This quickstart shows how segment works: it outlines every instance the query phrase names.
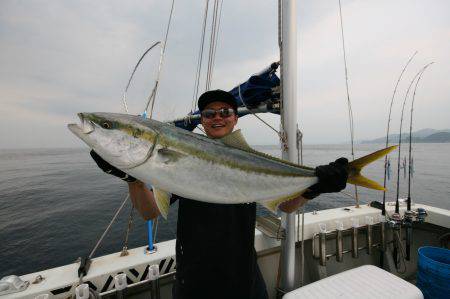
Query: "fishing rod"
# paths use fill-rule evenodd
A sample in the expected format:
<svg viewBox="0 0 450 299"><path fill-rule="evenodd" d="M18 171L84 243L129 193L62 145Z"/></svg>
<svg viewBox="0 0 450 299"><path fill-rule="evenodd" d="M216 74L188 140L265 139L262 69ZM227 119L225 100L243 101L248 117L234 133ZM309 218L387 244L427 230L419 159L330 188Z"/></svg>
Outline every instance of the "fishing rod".
<svg viewBox="0 0 450 299"><path fill-rule="evenodd" d="M341 1L339 0L339 13L341 29L342 47L343 52L344 68L345 79L346 85L347 103L348 109L349 125L351 144L351 152L352 160L355 160L354 149L354 121L352 107L350 97L348 79L348 71L346 54L344 34L343 20L342 15L342 10ZM356 185L354 185L355 195L355 207L359 209L359 201L358 190Z"/></svg>
<svg viewBox="0 0 450 299"><path fill-rule="evenodd" d="M404 110L409 93L413 84L420 75L424 72L427 67L433 63L432 61L431 63L429 63L423 67L419 71L414 77L409 85L403 102L401 115L399 133L398 151L397 180L396 200L395 209L395 213L399 213L399 194L400 172L401 149L402 126L404 113Z"/></svg>
<svg viewBox="0 0 450 299"><path fill-rule="evenodd" d="M410 118L409 141L409 149L408 180L408 185L407 208L407 212L405 212L406 239L406 260L409 261L410 259L411 248L412 236L412 228L413 222L412 222L411 201L411 182L412 150L412 130L413 110L415 99L416 91L419 83L423 74L427 67L435 62L432 62L426 66L422 71L419 76L416 82L413 94L412 102L411 103Z"/></svg>
<svg viewBox="0 0 450 299"><path fill-rule="evenodd" d="M389 147L389 137L390 125L392 109L394 100L397 90L399 83L400 82L402 77L408 66L418 52L417 50L409 59L403 68L398 78L391 98L389 111L388 116L387 128L386 137L386 143L385 147ZM386 180L388 168L387 169L388 159L388 155L385 156L384 171L384 180L383 187L386 188ZM383 196L382 213L383 217L386 213L385 205L386 199L386 191L383 191ZM381 263L382 265L382 260Z"/></svg>
<svg viewBox="0 0 450 299"><path fill-rule="evenodd" d="M396 223L394 227L397 231L401 229L402 220L399 214L399 198L400 176L400 172L401 150L402 126L404 113L404 110L409 93L413 84L416 80L431 63L430 63L421 68L413 78L410 83L406 92L402 107L400 122L399 134L398 149L397 172L397 182L396 197L395 212L392 216L392 220ZM398 252L398 247L394 241L394 247L393 254L394 262L397 268L398 262L397 258ZM411 220L412 222L412 213L408 210L406 214L407 222ZM411 233L411 229L407 232Z"/></svg>
<svg viewBox="0 0 450 299"><path fill-rule="evenodd" d="M401 227L402 221L400 214L399 215L400 209L400 203L399 199L400 187L400 164L401 156L402 134L403 117L406 103L410 91L412 86L416 80L421 74L430 64L430 63L420 69L411 81L406 92L402 107L402 111L400 119L400 125L398 137L398 147L397 170L397 191L395 203L395 211L392 215L391 219L394 223L394 229L398 231ZM396 242L394 242L394 248L393 253L394 263L397 268L398 262L397 258L398 254L398 246ZM406 213L407 219L411 219L411 212L409 211Z"/></svg>
<svg viewBox="0 0 450 299"><path fill-rule="evenodd" d="M389 147L389 141L390 125L392 110L393 105L398 86L401 80L403 75L410 63L419 51L415 51L413 55L409 58L407 62L404 66L397 80L390 102L388 117L387 125L386 138L386 143L385 147ZM384 189L383 193L383 197L381 217L382 221L381 226L382 224L382 231L386 231L386 192ZM381 243L382 243L381 248L380 260L379 262L381 268L384 264L384 253L386 250L386 242L385 238L382 238ZM386 190L387 177L388 171L388 160L388 156L386 154L384 164L384 177L383 186Z"/></svg>
<svg viewBox="0 0 450 299"><path fill-rule="evenodd" d="M411 102L410 119L409 140L409 156L408 163L409 161L408 168L408 187L407 206L407 210L411 210L411 177L412 171L411 173L412 157L412 132L413 114L413 110L415 99L415 98L417 87L420 81L423 74L427 67L434 63L435 62L432 62L426 66L420 74L416 82L415 88L414 89L412 103Z"/></svg>

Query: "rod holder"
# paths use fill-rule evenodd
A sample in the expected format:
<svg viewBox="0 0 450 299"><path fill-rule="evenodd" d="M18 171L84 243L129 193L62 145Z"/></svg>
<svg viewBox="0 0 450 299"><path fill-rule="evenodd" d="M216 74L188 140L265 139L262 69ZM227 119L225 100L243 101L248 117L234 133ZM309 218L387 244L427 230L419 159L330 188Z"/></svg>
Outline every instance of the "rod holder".
<svg viewBox="0 0 450 299"><path fill-rule="evenodd" d="M351 236L352 250L352 257L354 258L358 258L359 254L358 253L358 237L359 219L357 218L351 218L352 224Z"/></svg>
<svg viewBox="0 0 450 299"><path fill-rule="evenodd" d="M338 262L342 262L343 260L343 230L344 230L342 221L336 221L336 261Z"/></svg>
<svg viewBox="0 0 450 299"><path fill-rule="evenodd" d="M324 223L320 223L319 226L320 231L319 234L319 241L320 261L320 265L322 266L326 266L326 235L327 233L326 228L326 224Z"/></svg>
<svg viewBox="0 0 450 299"><path fill-rule="evenodd" d="M372 254L372 248L373 240L372 236L374 221L373 222L373 217L369 216L367 216L365 217L367 226L366 231L366 252L369 256L370 255Z"/></svg>
<svg viewBox="0 0 450 299"><path fill-rule="evenodd" d="M75 291L76 299L89 299L90 294L89 289L89 285L87 284L81 284L75 288Z"/></svg>
<svg viewBox="0 0 450 299"><path fill-rule="evenodd" d="M120 273L114 276L114 283L116 291L116 295L118 299L121 299L126 297L126 294L125 294L127 286L128 286L126 274L124 273Z"/></svg>
<svg viewBox="0 0 450 299"><path fill-rule="evenodd" d="M151 294L151 299L159 299L160 297L160 289L159 278L160 276L159 267L158 263L153 265L149 266L149 270L147 275L147 279L150 280Z"/></svg>
<svg viewBox="0 0 450 299"><path fill-rule="evenodd" d="M123 290L127 288L127 282L126 275L125 273L122 273L115 275L114 279L115 289L119 291Z"/></svg>

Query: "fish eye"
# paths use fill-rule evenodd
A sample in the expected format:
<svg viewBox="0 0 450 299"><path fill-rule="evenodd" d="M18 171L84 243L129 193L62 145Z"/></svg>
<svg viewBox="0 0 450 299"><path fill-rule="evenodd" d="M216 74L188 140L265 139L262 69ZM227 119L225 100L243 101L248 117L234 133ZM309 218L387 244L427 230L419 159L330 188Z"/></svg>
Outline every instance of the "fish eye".
<svg viewBox="0 0 450 299"><path fill-rule="evenodd" d="M105 121L101 123L101 127L105 129L110 129L112 128L112 124L110 122L106 121Z"/></svg>

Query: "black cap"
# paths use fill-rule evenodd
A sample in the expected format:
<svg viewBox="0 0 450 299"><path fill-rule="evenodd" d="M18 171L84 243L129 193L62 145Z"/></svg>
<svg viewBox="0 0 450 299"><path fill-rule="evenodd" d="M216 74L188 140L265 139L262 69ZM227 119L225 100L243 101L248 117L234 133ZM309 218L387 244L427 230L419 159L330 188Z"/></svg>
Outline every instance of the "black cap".
<svg viewBox="0 0 450 299"><path fill-rule="evenodd" d="M236 100L234 96L230 93L223 90L212 90L204 93L199 97L198 103L198 107L200 111L203 111L205 107L209 104L213 102L224 102L229 104L234 108L232 109L237 110L238 105Z"/></svg>

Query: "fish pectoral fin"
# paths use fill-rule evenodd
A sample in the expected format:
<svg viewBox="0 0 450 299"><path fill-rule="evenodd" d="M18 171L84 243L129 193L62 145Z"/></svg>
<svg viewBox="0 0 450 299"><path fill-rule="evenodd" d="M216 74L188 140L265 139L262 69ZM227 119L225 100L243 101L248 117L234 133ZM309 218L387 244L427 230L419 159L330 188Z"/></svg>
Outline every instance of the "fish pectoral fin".
<svg viewBox="0 0 450 299"><path fill-rule="evenodd" d="M165 191L155 188L153 188L153 192L155 200L156 203L161 215L162 215L164 219L167 219L167 217L170 205L170 200L171 194Z"/></svg>
<svg viewBox="0 0 450 299"><path fill-rule="evenodd" d="M269 210L275 214L280 204L287 201L294 199L298 197L303 193L301 192L278 198L274 200L264 201L265 202L260 202L263 206Z"/></svg>
<svg viewBox="0 0 450 299"><path fill-rule="evenodd" d="M240 129L235 131L220 139L223 143L229 146L240 149L245 150L253 150L249 145L243 136L241 131Z"/></svg>
<svg viewBox="0 0 450 299"><path fill-rule="evenodd" d="M158 156L162 161L162 162L166 164L178 161L181 158L185 156L185 155L179 152L166 148L162 148L157 151Z"/></svg>

